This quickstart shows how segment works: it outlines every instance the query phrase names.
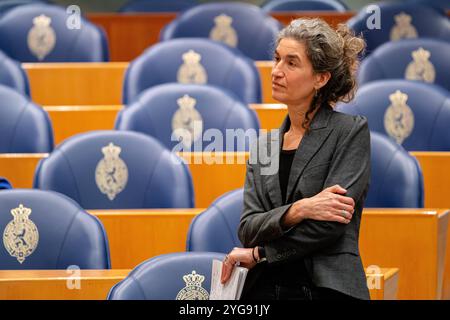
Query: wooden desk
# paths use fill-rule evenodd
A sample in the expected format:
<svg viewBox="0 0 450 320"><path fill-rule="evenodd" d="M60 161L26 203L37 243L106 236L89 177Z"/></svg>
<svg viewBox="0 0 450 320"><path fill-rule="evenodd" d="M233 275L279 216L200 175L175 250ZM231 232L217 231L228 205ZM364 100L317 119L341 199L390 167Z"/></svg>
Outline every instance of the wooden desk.
<svg viewBox="0 0 450 320"><path fill-rule="evenodd" d="M359 243L362 260L366 267L371 265L386 266L397 266L400 270L398 288L398 299L442 299L444 283L449 281L449 276L444 279L445 257L449 255L447 244L448 210L416 209L364 209L360 232L360 239Z"/></svg>
<svg viewBox="0 0 450 320"><path fill-rule="evenodd" d="M127 276L131 270L125 269L122 270L116 269L110 270L80 270L79 279L80 288L76 289L73 277L64 270L0 270L0 299L7 300L104 300L112 287ZM370 295L372 300L396 300L396 286L398 273L398 269L394 268L382 268L381 273L368 275L368 278L372 277L371 281L379 281L380 286L379 289L370 289Z"/></svg>
<svg viewBox="0 0 450 320"><path fill-rule="evenodd" d="M126 277L131 270L78 270L79 274L69 272L65 270L0 270L0 300L105 300L111 288L117 283ZM78 290L75 284L79 283Z"/></svg>
<svg viewBox="0 0 450 320"><path fill-rule="evenodd" d="M147 209L143 210L89 210L89 212L100 219L104 226L108 237L110 249L111 263L113 269L132 269L140 263L152 257L162 254L185 251L186 245L187 234L191 220L198 214L205 210L203 209Z"/></svg>
<svg viewBox="0 0 450 320"><path fill-rule="evenodd" d="M380 268L378 272L375 273L370 269L369 274L366 268L367 287L368 285L371 300L397 300L398 282L399 268Z"/></svg>
<svg viewBox="0 0 450 320"><path fill-rule="evenodd" d="M110 57L110 61L130 61L137 57L146 49L152 45L159 42L159 35L162 29L176 17L177 13L129 13L125 14L115 13L91 13L86 16L90 21L102 27L106 32L108 38ZM345 22L355 14L352 11L343 13L337 12L322 12L306 11L304 12L278 12L271 15L285 25L289 23L293 19L301 17L320 17L335 27L337 23Z"/></svg>

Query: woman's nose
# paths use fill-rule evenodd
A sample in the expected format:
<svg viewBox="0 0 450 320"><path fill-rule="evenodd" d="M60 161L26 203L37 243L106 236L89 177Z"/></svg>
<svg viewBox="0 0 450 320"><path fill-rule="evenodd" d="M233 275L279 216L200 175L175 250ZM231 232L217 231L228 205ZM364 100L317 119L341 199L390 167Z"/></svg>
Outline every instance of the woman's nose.
<svg viewBox="0 0 450 320"><path fill-rule="evenodd" d="M272 77L276 77L278 78L283 76L283 73L280 67L279 68L279 64L275 65L274 65L272 69Z"/></svg>

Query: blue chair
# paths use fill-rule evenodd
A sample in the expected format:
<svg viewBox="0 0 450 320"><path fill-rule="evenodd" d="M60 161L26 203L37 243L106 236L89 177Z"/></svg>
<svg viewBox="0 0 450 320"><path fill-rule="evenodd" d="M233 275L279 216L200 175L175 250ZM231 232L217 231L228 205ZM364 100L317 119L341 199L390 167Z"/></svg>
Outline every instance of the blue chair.
<svg viewBox="0 0 450 320"><path fill-rule="evenodd" d="M450 1L446 0L410 0L411 3L419 4L421 5L430 6L435 8L439 10L445 11L450 10Z"/></svg>
<svg viewBox="0 0 450 320"><path fill-rule="evenodd" d="M75 266L81 269L110 269L109 247L107 237L102 224L96 217L85 212L78 204L61 194L54 192L35 190L16 189L0 191L0 228L3 232L3 243L0 253L0 269L14 270L19 269L66 269L71 266Z"/></svg>
<svg viewBox="0 0 450 320"><path fill-rule="evenodd" d="M0 50L0 84L10 87L14 89L21 94L24 95L30 96L29 84L27 75L18 62L10 58L2 52Z"/></svg>
<svg viewBox="0 0 450 320"><path fill-rule="evenodd" d="M224 260L224 254L207 252L182 252L162 255L148 260L142 263L134 269L131 272L125 279L115 285L109 292L107 299L112 300L208 300L211 283L212 260Z"/></svg>
<svg viewBox="0 0 450 320"><path fill-rule="evenodd" d="M34 183L34 187L44 190L51 190L63 193L78 202L83 208L94 209L171 208L188 208L193 207L193 190L191 177L187 166L175 155L165 148L153 138L140 133L123 131L95 131L74 136L61 143L46 159L41 160L36 170Z"/></svg>
<svg viewBox="0 0 450 320"><path fill-rule="evenodd" d="M131 0L123 5L118 11L122 13L147 12L177 12L185 10L194 6L197 4L197 0Z"/></svg>
<svg viewBox="0 0 450 320"><path fill-rule="evenodd" d="M359 89L354 100L347 104L340 104L337 109L346 113L363 115L367 117L370 130L384 134L390 137L409 151L450 151L450 132L447 127L450 122L450 100L448 91L438 86L415 81L401 80L384 80L367 83Z"/></svg>
<svg viewBox="0 0 450 320"><path fill-rule="evenodd" d="M108 48L105 34L100 28L80 16L79 30L74 23L72 30L68 25L72 27L70 23L73 16L67 14L65 8L53 5L39 4L31 4L19 6L7 11L0 19L0 49L13 58L22 62L95 62L108 61Z"/></svg>
<svg viewBox="0 0 450 320"><path fill-rule="evenodd" d="M259 7L249 4L224 2L226 3L212 3L199 5L187 10L181 14L164 29L161 34L161 41L177 38L185 38L194 37L207 38L218 41L234 48L238 48L245 55L255 60L271 60L273 53L272 47L278 33L281 29L281 24L276 20L262 11Z"/></svg>
<svg viewBox="0 0 450 320"><path fill-rule="evenodd" d="M237 235L238 226L243 209L243 188L228 192L217 199L205 211L195 217L192 221L189 228L186 245L186 251L203 251L227 253L231 251L234 247L243 247Z"/></svg>
<svg viewBox="0 0 450 320"><path fill-rule="evenodd" d="M367 207L384 207L393 208L398 207L422 208L424 205L424 196L422 171L416 158L410 155L404 148L385 136L375 132L371 132L371 174L369 191L364 206Z"/></svg>
<svg viewBox="0 0 450 320"><path fill-rule="evenodd" d="M208 40L208 39L176 39L156 44L148 49L140 56L131 62L126 72L123 90L123 104L131 104L141 92L150 87L160 84L171 82L202 84L210 84L227 89L232 92L245 103L261 103L261 87L259 75L253 61L247 58L238 52L219 43Z"/></svg>
<svg viewBox="0 0 450 320"><path fill-rule="evenodd" d="M346 12L349 8L344 4L336 0L273 0L265 3L262 7L263 11L270 13L270 12L285 11L327 11Z"/></svg>
<svg viewBox="0 0 450 320"><path fill-rule="evenodd" d="M16 7L22 5L37 3L48 3L48 1L42 0L2 0L0 3L0 15L11 9Z"/></svg>
<svg viewBox="0 0 450 320"><path fill-rule="evenodd" d="M369 191L364 206L368 207L384 207L388 208L403 207L409 208L423 207L424 200L422 171L416 159L412 156L399 145L387 138L377 133L371 132L371 174ZM186 245L186 251L206 251L228 253L235 247L243 247L237 236L238 227L243 209L243 189L237 189L223 195L212 203L210 207L192 220L189 228Z"/></svg>
<svg viewBox="0 0 450 320"><path fill-rule="evenodd" d="M2 177L0 177L0 190L12 189L12 187L8 180Z"/></svg>
<svg viewBox="0 0 450 320"><path fill-rule="evenodd" d="M31 102L28 98L23 96L7 86L0 85L0 153L47 153L52 151L53 147L53 136L51 124L48 114L40 107Z"/></svg>
<svg viewBox="0 0 450 320"><path fill-rule="evenodd" d="M379 9L380 24L376 26L376 13L367 6L360 10L358 14L352 18L347 22L348 26L358 34L362 33L367 43L366 55L370 55L375 49L386 42L425 37L439 39L445 41L450 41L450 22L448 18L444 13L430 7L407 2L397 3L381 2L375 4Z"/></svg>
<svg viewBox="0 0 450 320"><path fill-rule="evenodd" d="M416 80L439 85L450 91L450 59L447 58L450 51L450 43L433 39L420 38L391 43L387 43L377 48L370 56L363 60L358 72L358 81L360 85L377 80L388 79L401 79Z"/></svg>
<svg viewBox="0 0 450 320"><path fill-rule="evenodd" d="M135 102L121 111L116 120L115 129L120 130L129 130L141 132L154 137L170 150L183 151L199 151L210 150L207 146L214 147L215 151L245 151L249 150L250 137L229 141L225 138L227 130L235 129L243 132L252 128L256 139L259 127L258 119L254 111L248 108L248 106L238 100L232 93L220 88L207 85L202 85L169 83L150 88L141 93ZM202 137L209 130L216 130L212 133L222 134L223 141L205 141Z"/></svg>

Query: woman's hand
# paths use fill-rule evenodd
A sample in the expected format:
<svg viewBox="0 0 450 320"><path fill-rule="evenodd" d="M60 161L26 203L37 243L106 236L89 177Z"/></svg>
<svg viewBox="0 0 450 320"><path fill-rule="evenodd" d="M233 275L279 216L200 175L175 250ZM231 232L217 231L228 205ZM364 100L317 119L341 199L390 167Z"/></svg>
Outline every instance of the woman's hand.
<svg viewBox="0 0 450 320"><path fill-rule="evenodd" d="M333 221L348 224L351 220L354 211L355 201L350 197L343 196L348 191L338 185L334 185L325 189L313 197L305 198L295 202L284 216L282 220L283 227L291 227L299 223L305 219L309 219L321 221Z"/></svg>
<svg viewBox="0 0 450 320"><path fill-rule="evenodd" d="M254 248L239 248L235 247L225 258L222 265L221 282L224 285L230 278L235 265L239 263L239 265L249 269L253 268L256 264L256 263L259 258L258 250ZM255 254L256 261L253 257Z"/></svg>

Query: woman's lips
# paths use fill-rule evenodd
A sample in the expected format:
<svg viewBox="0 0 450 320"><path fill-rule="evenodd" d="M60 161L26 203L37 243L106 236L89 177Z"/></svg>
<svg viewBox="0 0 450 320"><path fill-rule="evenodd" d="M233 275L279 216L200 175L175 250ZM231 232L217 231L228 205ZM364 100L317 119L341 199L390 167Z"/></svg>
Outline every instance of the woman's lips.
<svg viewBox="0 0 450 320"><path fill-rule="evenodd" d="M284 86L276 82L272 82L272 87L277 88L277 87L282 88L284 88Z"/></svg>

